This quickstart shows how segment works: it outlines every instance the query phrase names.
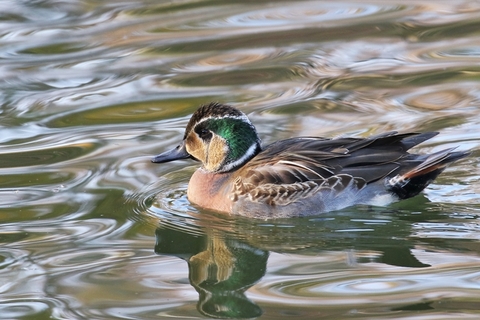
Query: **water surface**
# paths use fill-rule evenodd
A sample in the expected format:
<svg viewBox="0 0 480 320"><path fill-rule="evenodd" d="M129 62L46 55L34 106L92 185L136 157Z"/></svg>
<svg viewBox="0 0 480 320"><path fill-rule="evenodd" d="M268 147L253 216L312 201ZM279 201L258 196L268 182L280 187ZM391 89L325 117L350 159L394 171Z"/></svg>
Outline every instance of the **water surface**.
<svg viewBox="0 0 480 320"><path fill-rule="evenodd" d="M0 244L0 319L81 319L246 318L461 319L478 318L480 293L480 193L478 152L480 143L480 3L476 1L342 1L217 2L213 1L1 1L0 5ZM359 207L312 217L283 220L250 220L213 214L193 206L186 198L188 179L199 164L187 161L157 165L150 163L151 156L178 145L189 117L200 104L214 101L230 103L248 114L265 143L298 135L363 137L387 131L438 131L442 133L416 149L420 154L450 147L473 151L472 156L448 168L421 196L386 208Z"/></svg>

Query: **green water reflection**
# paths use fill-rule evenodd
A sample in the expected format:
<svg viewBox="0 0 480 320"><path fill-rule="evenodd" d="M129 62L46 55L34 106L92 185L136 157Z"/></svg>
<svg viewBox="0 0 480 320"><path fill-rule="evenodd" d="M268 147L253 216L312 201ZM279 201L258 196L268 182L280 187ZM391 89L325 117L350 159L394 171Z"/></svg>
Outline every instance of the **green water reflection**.
<svg viewBox="0 0 480 320"><path fill-rule="evenodd" d="M199 294L198 310L204 315L219 318L248 318L259 317L262 313L260 308L246 297L244 292L261 279L265 273L268 256L268 252L254 248L233 238L227 238L221 234L190 235L178 230L159 228L156 232L156 238L155 253L173 255L186 260L189 266L189 281Z"/></svg>
<svg viewBox="0 0 480 320"><path fill-rule="evenodd" d="M450 239L439 242L438 239L420 239L414 236L415 224L424 222L426 218L439 221L448 220L448 216L440 211L434 211L426 215L409 215L403 210L373 210L365 207L364 210L352 210L310 219L294 219L281 221L259 222L248 221L241 218L224 218L206 213L192 220L173 216L163 216L155 234L156 238L155 253L159 255L171 255L187 261L190 283L199 294L197 307L198 311L207 316L217 318L253 318L262 315L262 308L254 301L247 297L246 291L263 278L268 271L267 264L270 252L285 254L295 253L310 256L320 255L324 252L339 251L347 254L346 267L354 274L360 265L380 264L408 270L433 267L427 262L422 262L415 254L419 247L427 247L434 252L466 252L475 241ZM311 278L297 274L297 279L289 285L283 284L282 295L302 296L305 284L309 282ZM434 302L415 303L391 301L390 311L401 310L407 311L437 309L431 306ZM426 200L421 198L405 204L416 207ZM317 267L305 265L305 275L311 274ZM372 277L371 282L383 281L381 275ZM331 279L321 280L317 285L336 279L333 274ZM392 286L397 280L400 284L405 280L391 278ZM472 251L478 255L480 247ZM352 290L350 294L355 294L354 288L346 290ZM279 293L271 292L273 298Z"/></svg>

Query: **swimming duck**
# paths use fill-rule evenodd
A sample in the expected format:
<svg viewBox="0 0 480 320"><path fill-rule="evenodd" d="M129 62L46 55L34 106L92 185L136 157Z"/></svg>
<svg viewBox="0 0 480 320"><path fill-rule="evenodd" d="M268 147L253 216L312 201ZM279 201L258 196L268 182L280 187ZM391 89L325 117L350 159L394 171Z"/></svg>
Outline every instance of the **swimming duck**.
<svg viewBox="0 0 480 320"><path fill-rule="evenodd" d="M390 132L363 138L347 138L297 137L278 141L263 147L254 126L244 113L232 106L216 103L201 106L188 122L182 142L175 149L159 154L151 160L155 163L162 163L180 159L192 158L201 162L202 166L193 173L187 191L188 200L205 209L256 218L281 218L312 215L339 209L358 204L383 205L417 195L443 171L449 163L465 157L470 153L447 149L428 155L420 155L406 152L411 148L435 136L439 132L405 133Z"/></svg>

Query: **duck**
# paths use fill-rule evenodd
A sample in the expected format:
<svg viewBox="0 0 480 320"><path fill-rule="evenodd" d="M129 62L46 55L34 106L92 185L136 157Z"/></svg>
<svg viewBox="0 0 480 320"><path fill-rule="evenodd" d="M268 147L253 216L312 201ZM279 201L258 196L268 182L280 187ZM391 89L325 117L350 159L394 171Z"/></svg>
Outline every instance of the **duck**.
<svg viewBox="0 0 480 320"><path fill-rule="evenodd" d="M308 136L288 138L263 146L254 125L242 111L227 104L213 102L200 106L193 114L188 122L183 139L177 147L151 158L153 163L163 163L183 159L191 159L201 162L201 166L192 175L187 187L187 197L190 202L204 209L227 214L261 219L312 216L357 205L385 206L391 203L416 196L424 189L451 163L470 155L469 151L455 151L453 147L430 154L417 154L407 152L413 147L435 136L439 132L409 133L388 132L370 136L366 138L346 137L329 138Z"/></svg>

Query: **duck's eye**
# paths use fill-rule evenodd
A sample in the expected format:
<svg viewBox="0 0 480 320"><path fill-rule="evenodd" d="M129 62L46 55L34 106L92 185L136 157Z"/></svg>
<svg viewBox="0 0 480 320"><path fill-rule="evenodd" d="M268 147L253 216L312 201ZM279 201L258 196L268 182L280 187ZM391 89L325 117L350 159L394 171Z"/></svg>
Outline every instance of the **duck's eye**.
<svg viewBox="0 0 480 320"><path fill-rule="evenodd" d="M200 129L198 132L199 137L204 140L210 140L212 136L212 132L210 130L204 129Z"/></svg>

